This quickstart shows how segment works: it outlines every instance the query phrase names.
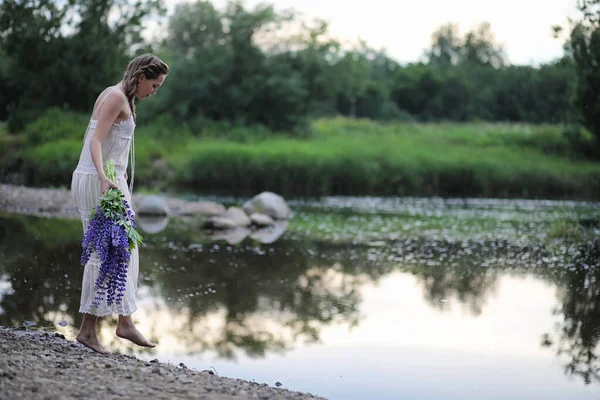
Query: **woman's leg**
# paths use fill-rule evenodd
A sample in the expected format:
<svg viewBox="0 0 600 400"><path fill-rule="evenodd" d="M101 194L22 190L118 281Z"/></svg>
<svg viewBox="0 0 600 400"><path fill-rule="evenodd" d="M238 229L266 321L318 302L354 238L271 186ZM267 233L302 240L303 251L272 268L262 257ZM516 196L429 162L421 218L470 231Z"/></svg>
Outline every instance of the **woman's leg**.
<svg viewBox="0 0 600 400"><path fill-rule="evenodd" d="M145 338L136 328L130 315L126 316L122 315L118 315L118 322L116 330L116 335L122 338L127 339L140 346L147 347L155 347L156 345Z"/></svg>
<svg viewBox="0 0 600 400"><path fill-rule="evenodd" d="M81 303L79 312L83 314L83 318L80 329L76 337L76 340L98 353L106 354L110 353L102 347L99 342L96 331L96 326L98 318L96 315L90 314L92 302L94 298L94 292L93 288L95 280L94 275L94 271L98 271L99 263L94 254L93 259L85 266L82 281ZM100 185L97 177L90 175L75 172L72 177L71 190L72 199L80 214L84 235L86 231L89 223L90 211L97 205L100 194Z"/></svg>
<svg viewBox="0 0 600 400"><path fill-rule="evenodd" d="M102 347L99 342L96 331L96 325L98 317L94 315L84 313L82 323L76 339L80 343L99 353L104 354L109 354L109 352Z"/></svg>
<svg viewBox="0 0 600 400"><path fill-rule="evenodd" d="M127 275L126 292L123 298L124 306L120 310L116 332L117 336L128 340L140 346L147 347L154 347L157 345L148 340L137 330L130 315L137 309L136 302L136 295L138 283L139 267L139 248L137 245L132 251ZM131 207L132 205L132 197L126 180L118 177L117 182L121 191L125 195L125 199Z"/></svg>

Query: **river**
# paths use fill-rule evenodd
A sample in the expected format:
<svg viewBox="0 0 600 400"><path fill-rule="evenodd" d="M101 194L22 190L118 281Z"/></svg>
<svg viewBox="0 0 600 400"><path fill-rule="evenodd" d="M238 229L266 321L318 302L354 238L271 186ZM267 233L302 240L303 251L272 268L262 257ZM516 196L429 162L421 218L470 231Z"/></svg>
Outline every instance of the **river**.
<svg viewBox="0 0 600 400"><path fill-rule="evenodd" d="M235 234L210 236L198 228L198 220L139 220L146 241L140 252L139 310L134 314L139 330L160 344L153 350L140 350L114 336L115 318L104 319L99 336L107 349L203 370L210 369L220 375L257 381L337 399L596 399L600 388L600 284L598 203L532 200L440 199L400 198L396 199L335 197L312 201L290 201L295 217L268 232L239 231ZM53 330L73 339L81 319L78 313L81 273L81 223L76 220L38 217L0 213L0 325Z"/></svg>

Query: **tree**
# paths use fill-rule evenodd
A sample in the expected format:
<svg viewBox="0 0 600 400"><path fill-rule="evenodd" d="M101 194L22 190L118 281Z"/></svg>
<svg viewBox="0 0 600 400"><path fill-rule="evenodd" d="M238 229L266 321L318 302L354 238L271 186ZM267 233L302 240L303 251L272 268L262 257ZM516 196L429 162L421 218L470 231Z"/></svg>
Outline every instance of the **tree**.
<svg viewBox="0 0 600 400"><path fill-rule="evenodd" d="M600 143L600 0L579 0L578 7L582 14L582 19L576 23L571 33L570 45L575 63L577 76L577 83L575 105L580 115L581 123L595 136L596 144Z"/></svg>
<svg viewBox="0 0 600 400"><path fill-rule="evenodd" d="M362 42L355 48L345 52L342 58L335 64L334 69L335 70L338 84L338 93L342 96L341 101L348 102L348 115L352 118L356 117L356 108L358 99L365 94L369 81L371 70L371 64L369 58L369 50L366 43Z"/></svg>
<svg viewBox="0 0 600 400"><path fill-rule="evenodd" d="M487 22L483 22L474 30L469 31L465 36L464 41L460 49L460 57L461 63L486 66L491 66L497 68L506 64L506 56L502 45L497 43L494 34L491 29L491 25Z"/></svg>
<svg viewBox="0 0 600 400"><path fill-rule="evenodd" d="M258 40L268 41L267 37L282 23L292 17L286 13L276 13L271 5L259 5L252 9L247 9L238 1L230 1L224 10L218 10L209 1L197 1L193 3L183 3L177 6L169 22L169 36L165 46L174 59L173 73L178 79L165 87L163 106L158 112L170 112L181 121L199 121L205 119L245 124L263 124L275 130L294 130L308 113L307 92L299 70L291 63L285 52L273 55L262 50Z"/></svg>
<svg viewBox="0 0 600 400"><path fill-rule="evenodd" d="M143 42L140 34L144 20L155 12L164 12L158 0L138 0L133 3L125 0L39 0L35 1L19 0L5 0L0 3L0 47L10 61L6 64L10 67L8 85L13 95L3 107L10 109L9 130L17 130L38 110L51 106L67 107L88 112L99 90L119 77L127 60ZM115 21L109 23L109 16Z"/></svg>
<svg viewBox="0 0 600 400"><path fill-rule="evenodd" d="M338 84L333 66L342 57L341 46L339 42L329 37L329 26L327 22L320 20L315 20L313 24L302 23L302 33L291 39L292 44L290 50L281 55L293 65L293 69L298 71L306 86L308 106L308 110L311 115L318 116L335 114L335 107ZM297 47L297 51L292 50Z"/></svg>
<svg viewBox="0 0 600 400"><path fill-rule="evenodd" d="M462 37L460 37L457 24L450 23L441 26L432 34L431 41L431 46L425 53L428 64L437 67L447 67L458 65L490 66L497 68L504 66L507 62L505 52L502 45L497 42L494 34L491 29L491 25L487 22L483 22L474 29L469 31Z"/></svg>
<svg viewBox="0 0 600 400"><path fill-rule="evenodd" d="M458 24L446 24L441 26L432 34L431 43L431 48L426 53L426 57L429 63L430 64L438 66L447 66L456 65L459 61L462 42L458 32Z"/></svg>

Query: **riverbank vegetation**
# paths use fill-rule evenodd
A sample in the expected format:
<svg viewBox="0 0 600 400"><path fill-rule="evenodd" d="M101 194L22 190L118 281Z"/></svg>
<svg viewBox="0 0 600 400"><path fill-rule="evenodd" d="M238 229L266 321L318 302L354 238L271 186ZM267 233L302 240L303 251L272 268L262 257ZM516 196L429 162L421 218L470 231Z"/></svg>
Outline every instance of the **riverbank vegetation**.
<svg viewBox="0 0 600 400"><path fill-rule="evenodd" d="M506 124L496 123L387 123L344 118L321 118L312 123L310 136L301 138L272 132L266 128L238 127L222 123L207 123L202 126L176 123L166 114L152 124L139 127L136 132L136 185L148 190L185 191L231 195L251 195L262 190L272 190L288 196L355 195L464 196L547 198L593 198L600 188L600 164L586 159L584 143L593 141L590 134L582 133L580 145L573 145L565 135L562 127L557 125ZM28 125L20 135L0 134L3 151L2 169L7 179L21 179L25 184L35 186L68 186L78 158L88 117L51 108L40 119Z"/></svg>
<svg viewBox="0 0 600 400"><path fill-rule="evenodd" d="M364 42L346 43L331 37L326 21L308 21L291 12L279 11L267 3L251 8L236 0L219 9L209 1L181 2L170 15L156 1L118 2L107 0L59 2L21 2L12 0L1 3L0 9L0 95L0 177L1 181L38 186L68 185L81 148L81 140L96 96L106 85L117 82L130 56L152 50L171 65L171 75L157 97L139 103L136 148L136 181L139 189L241 195L270 190L293 196L350 195L468 196L578 198L594 198L598 192L598 112L589 104L600 92L593 84L597 49L592 40L600 30L594 17L598 0L582 1L582 17L564 36L557 27L554 32L566 42L564 56L540 65L513 65L486 21L463 33L452 23L438 27L419 60L401 65L383 49L374 49ZM163 35L144 40L145 23L151 19L163 23Z"/></svg>

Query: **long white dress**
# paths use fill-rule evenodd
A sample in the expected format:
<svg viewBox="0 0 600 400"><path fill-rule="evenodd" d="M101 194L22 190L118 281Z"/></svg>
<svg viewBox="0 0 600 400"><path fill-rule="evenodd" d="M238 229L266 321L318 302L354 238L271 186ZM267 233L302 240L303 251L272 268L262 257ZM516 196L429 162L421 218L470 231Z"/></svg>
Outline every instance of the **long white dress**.
<svg viewBox="0 0 600 400"><path fill-rule="evenodd" d="M80 215L85 235L90 219L90 212L98 206L101 195L101 184L91 156L90 144L98 121L93 116L98 114L106 98L119 89L112 87L105 92L92 116L86 132L85 139L78 164L72 176L71 191L72 197ZM127 316L136 311L136 297L139 268L139 257L138 246L132 250L127 274L126 289L120 304L113 303L109 306L106 301L106 295L98 307L93 304L97 291L95 285L100 266L100 261L96 254L92 254L89 261L84 268L80 306L80 312L99 316L115 314ZM124 176L127 168L130 152L134 150L132 145L135 127L135 123L131 113L129 119L112 125L102 145L103 156L114 161L117 179L114 183L118 186L131 206L131 194L133 179L133 170L132 168L131 187L128 186Z"/></svg>

